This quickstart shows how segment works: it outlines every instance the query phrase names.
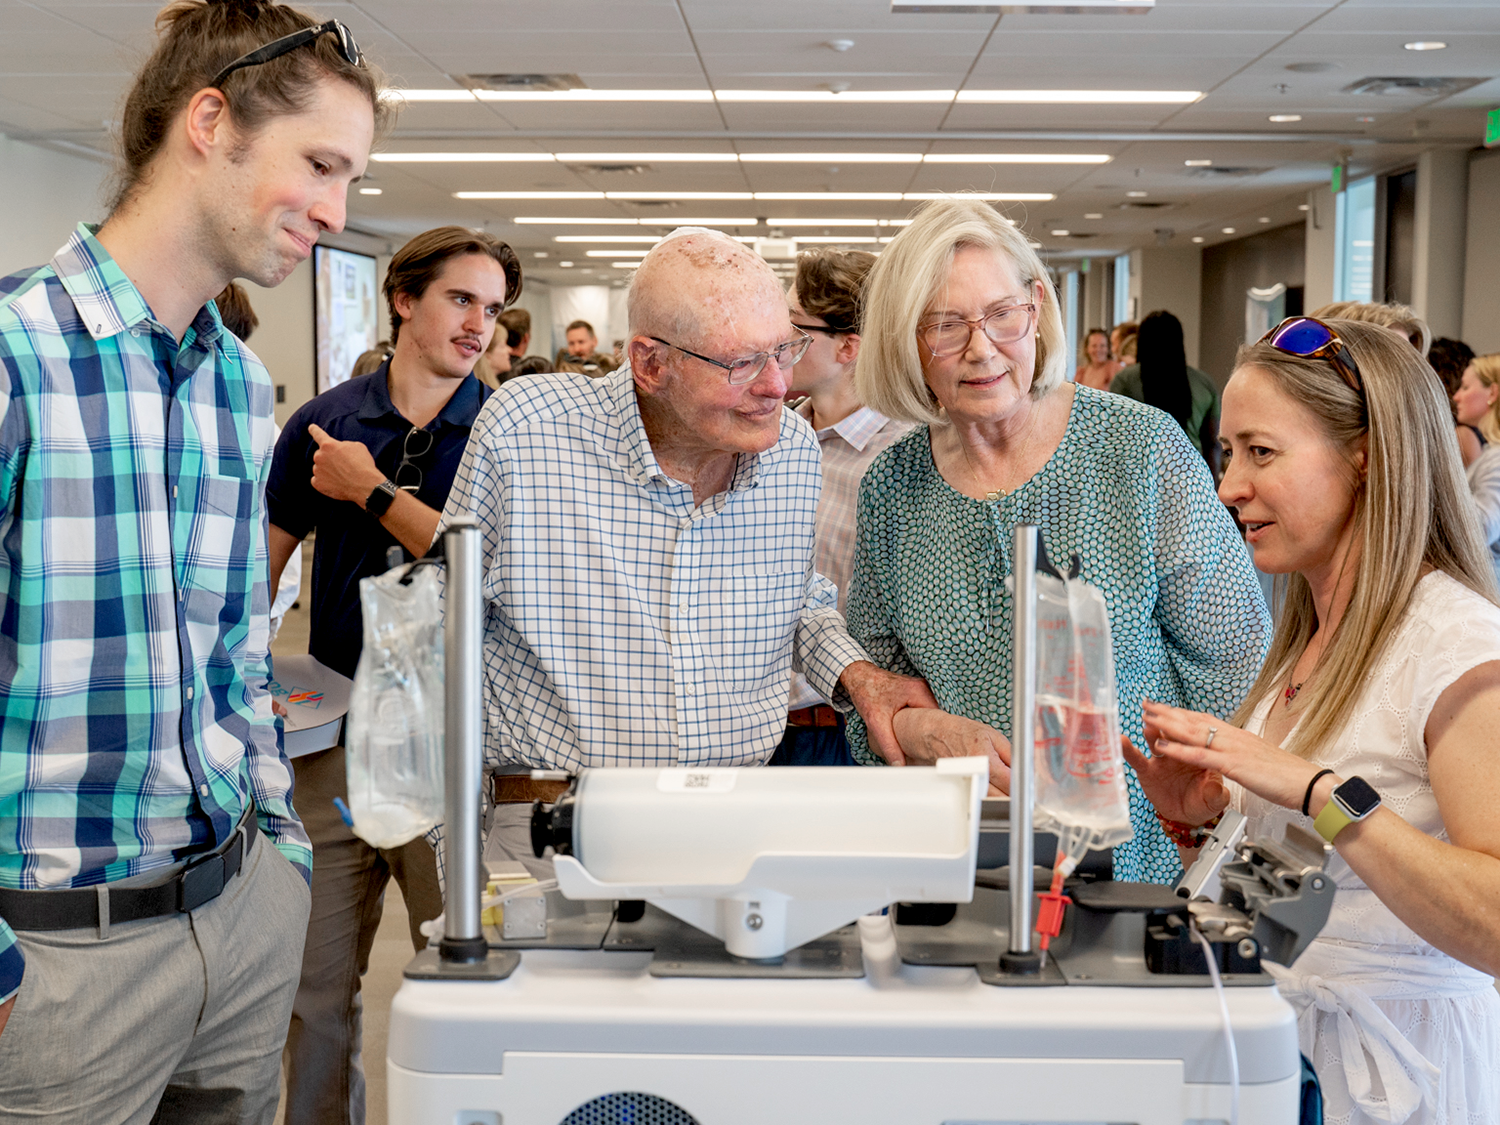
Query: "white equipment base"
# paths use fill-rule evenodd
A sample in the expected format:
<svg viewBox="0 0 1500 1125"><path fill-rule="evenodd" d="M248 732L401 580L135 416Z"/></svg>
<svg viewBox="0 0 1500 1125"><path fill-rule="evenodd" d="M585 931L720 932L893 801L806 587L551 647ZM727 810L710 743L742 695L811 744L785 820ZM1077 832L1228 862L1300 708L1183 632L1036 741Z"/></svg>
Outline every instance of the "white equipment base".
<svg viewBox="0 0 1500 1125"><path fill-rule="evenodd" d="M863 979L766 980L651 977L649 952L527 950L511 978L497 982L404 981L392 1008L388 1052L388 1105L391 1125L559 1125L573 1110L605 1094L634 1090L667 1099L705 1125L1005 1125L1047 1122L1176 1125L1229 1121L1229 1071L1218 1004L1212 987L998 987L982 984L973 969L917 967L872 959L868 942ZM1241 1069L1241 1125L1291 1125L1297 1120L1300 1068L1294 1013L1269 985L1226 990Z"/></svg>

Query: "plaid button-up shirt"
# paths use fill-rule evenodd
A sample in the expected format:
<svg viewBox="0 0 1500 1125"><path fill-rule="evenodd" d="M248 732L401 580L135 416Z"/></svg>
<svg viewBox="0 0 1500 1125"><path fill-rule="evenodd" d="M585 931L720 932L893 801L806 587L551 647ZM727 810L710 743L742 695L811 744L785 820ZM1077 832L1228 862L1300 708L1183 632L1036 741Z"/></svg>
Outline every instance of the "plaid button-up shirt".
<svg viewBox="0 0 1500 1125"><path fill-rule="evenodd" d="M180 343L153 315L140 294L88 228L81 226L47 266L0 284L0 397L0 886L26 889L90 885L149 872L226 839L252 798L262 830L293 864L310 871L311 847L290 802L291 772L277 745L266 681L268 638L267 546L263 491L274 442L271 382L262 364L224 328L212 302L200 311ZM0 917L0 1003L19 987L22 962L14 935Z"/></svg>

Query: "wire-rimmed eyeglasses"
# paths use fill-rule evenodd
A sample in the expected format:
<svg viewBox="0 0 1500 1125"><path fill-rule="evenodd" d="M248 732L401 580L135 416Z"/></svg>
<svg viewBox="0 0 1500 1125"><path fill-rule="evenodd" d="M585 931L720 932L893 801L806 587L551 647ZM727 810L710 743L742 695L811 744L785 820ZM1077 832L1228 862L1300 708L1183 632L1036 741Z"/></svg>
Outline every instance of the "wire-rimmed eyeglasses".
<svg viewBox="0 0 1500 1125"><path fill-rule="evenodd" d="M422 485L424 477L423 470L414 463L415 458L423 457L432 449L435 439L432 431L413 427L408 433L403 443L403 455L394 475L394 482L399 489L415 495ZM408 475L407 483L402 483L403 472ZM419 448L414 448L414 439L419 439L416 443Z"/></svg>
<svg viewBox="0 0 1500 1125"><path fill-rule="evenodd" d="M918 326L919 337L930 354L935 358L951 356L967 350L975 330L982 331L991 343L998 345L1011 343L1027 335L1034 325L1038 305L1033 302L1013 305L998 309L978 319L951 318Z"/></svg>
<svg viewBox="0 0 1500 1125"><path fill-rule="evenodd" d="M728 362L720 361L674 344L659 337L650 337L653 341L708 363L725 371L730 385L742 385L753 381L765 368L768 362L774 361L779 369L785 371L794 366L805 354L812 342L812 337L803 332L795 339L784 343L771 350L757 353Z"/></svg>
<svg viewBox="0 0 1500 1125"><path fill-rule="evenodd" d="M352 66L361 66L363 59L362 53L348 27L336 18L313 28L307 28L276 39L234 60L217 74L209 85L221 88L224 81L233 73L242 68L264 64L301 47L315 42L325 34L333 34L337 37L339 54Z"/></svg>

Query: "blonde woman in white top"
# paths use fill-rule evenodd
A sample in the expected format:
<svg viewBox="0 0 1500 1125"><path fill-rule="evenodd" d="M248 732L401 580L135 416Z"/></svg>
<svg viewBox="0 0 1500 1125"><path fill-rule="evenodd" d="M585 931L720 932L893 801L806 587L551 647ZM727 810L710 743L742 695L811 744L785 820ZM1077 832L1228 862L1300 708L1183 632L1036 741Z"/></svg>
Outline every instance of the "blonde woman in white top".
<svg viewBox="0 0 1500 1125"><path fill-rule="evenodd" d="M1439 382L1413 349L1376 326L1296 317L1241 352L1224 396L1221 441L1230 460L1219 495L1240 514L1259 569L1288 576L1284 604L1264 670L1231 724L1207 715L1146 703L1146 734L1154 757L1126 750L1170 835L1188 840L1229 802L1248 815L1250 834L1278 838L1287 822L1318 831L1335 846L1328 868L1338 887L1327 927L1292 967L1268 966L1299 1013L1302 1046L1322 1082L1329 1125L1397 1122L1443 1125L1500 1122L1500 1000L1492 980L1500 966L1500 618L1494 578L1451 435L1451 420Z"/></svg>

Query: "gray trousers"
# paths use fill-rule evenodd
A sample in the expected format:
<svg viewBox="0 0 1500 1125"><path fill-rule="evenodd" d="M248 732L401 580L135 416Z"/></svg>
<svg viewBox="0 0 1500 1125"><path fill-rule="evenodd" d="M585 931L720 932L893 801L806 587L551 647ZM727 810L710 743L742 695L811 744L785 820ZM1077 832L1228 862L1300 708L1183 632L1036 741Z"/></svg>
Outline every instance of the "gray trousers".
<svg viewBox="0 0 1500 1125"><path fill-rule="evenodd" d="M144 1125L149 1122L271 1124L279 1097L279 1061L290 1013L309 904L308 888L299 872L264 838L258 838L242 869L217 898L192 912L110 926L102 937L98 928L18 933L26 969L13 1011L0 1038L0 1121Z"/></svg>
<svg viewBox="0 0 1500 1125"><path fill-rule="evenodd" d="M362 1059L362 1003L360 987L383 910L383 894L392 876L400 886L408 910L413 948L420 951L427 945L417 926L443 912L434 852L422 837L395 849L377 850L353 834L334 809L333 797L346 797L345 753L337 748L292 760L296 776L295 804L313 843L312 911L307 924L301 974L287 1040L287 1125L363 1125L365 1118L365 1080Z"/></svg>

